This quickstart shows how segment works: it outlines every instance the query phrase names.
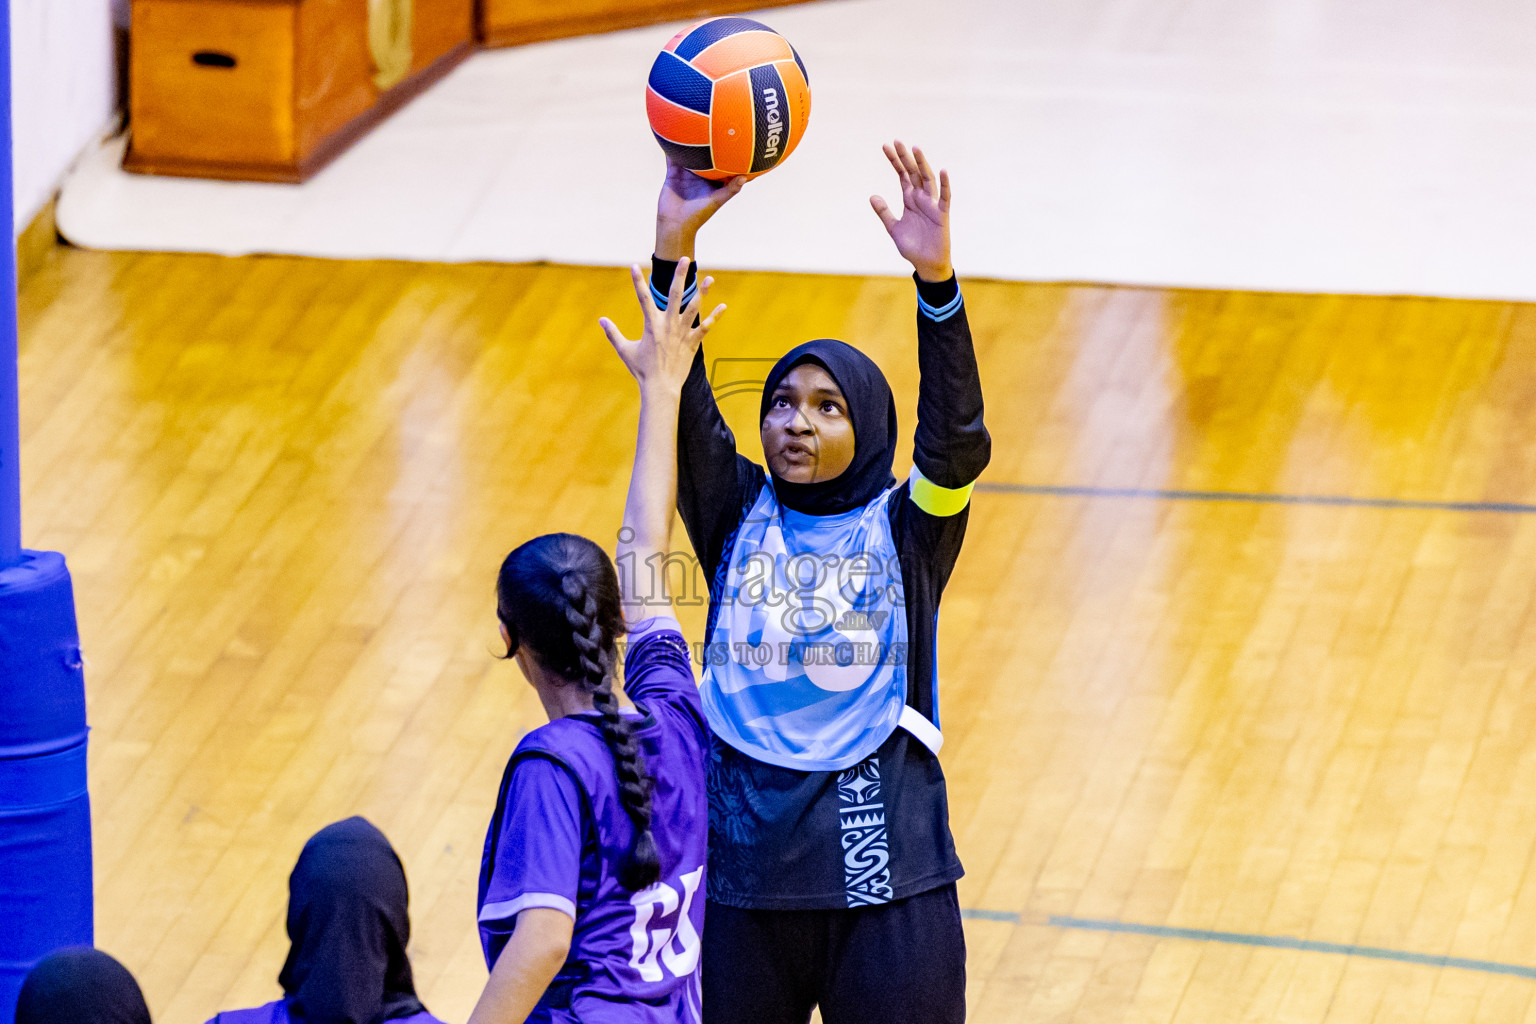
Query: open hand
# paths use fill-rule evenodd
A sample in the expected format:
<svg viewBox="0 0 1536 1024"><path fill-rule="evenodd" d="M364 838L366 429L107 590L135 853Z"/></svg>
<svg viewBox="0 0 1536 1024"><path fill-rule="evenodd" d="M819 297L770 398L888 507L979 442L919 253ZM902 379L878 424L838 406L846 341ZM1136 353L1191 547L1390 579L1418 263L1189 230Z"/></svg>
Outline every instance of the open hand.
<svg viewBox="0 0 1536 1024"><path fill-rule="evenodd" d="M703 299L713 284L713 277L699 281L696 295L686 305L682 301L689 261L685 255L680 261L673 279L665 311L656 307L639 265L631 266L632 281L645 320L641 339L633 340L626 337L609 318L603 317L599 323L612 345L643 391L658 389L658 393L680 394L701 341L726 308L722 303L695 326Z"/></svg>
<svg viewBox="0 0 1536 1024"><path fill-rule="evenodd" d="M695 239L698 231L724 204L740 192L747 179L743 175L721 183L704 179L669 160L665 177L658 200L656 232L656 255L663 259L675 260L682 256L693 256Z"/></svg>
<svg viewBox="0 0 1536 1024"><path fill-rule="evenodd" d="M884 145L883 150L897 174L901 190L903 210L899 218L894 215L883 197L872 196L870 201L903 258L912 264L921 279L931 282L946 281L953 273L950 257L949 214L951 193L947 171L940 170L936 176L920 148L910 150L899 140L892 145Z"/></svg>

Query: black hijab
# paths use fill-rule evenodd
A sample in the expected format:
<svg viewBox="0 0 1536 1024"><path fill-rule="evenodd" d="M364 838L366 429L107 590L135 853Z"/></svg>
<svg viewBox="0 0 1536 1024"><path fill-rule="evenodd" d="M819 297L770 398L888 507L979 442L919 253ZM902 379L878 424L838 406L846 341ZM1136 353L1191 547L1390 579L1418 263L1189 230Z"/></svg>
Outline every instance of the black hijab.
<svg viewBox="0 0 1536 1024"><path fill-rule="evenodd" d="M89 947L60 949L41 960L27 975L20 990L15 1015L15 1024L150 1024L151 1017L140 988L131 973L110 955Z"/></svg>
<svg viewBox="0 0 1536 1024"><path fill-rule="evenodd" d="M819 365L832 376L847 401L855 438L854 460L842 474L830 480L808 484L791 483L774 476L772 485L780 503L796 511L812 515L834 515L866 505L895 482L892 472L896 443L896 415L892 392L882 372L871 359L847 343L832 339L817 339L794 347L777 362L765 381L760 410L760 422L766 418L775 388L793 368L808 363Z"/></svg>
<svg viewBox="0 0 1536 1024"><path fill-rule="evenodd" d="M292 947L278 978L288 1001L289 1016L298 1024L375 1024L425 1010L416 995L406 948L409 937L407 882L401 862L383 833L363 818L355 816L323 828L307 842L290 877L287 928Z"/></svg>

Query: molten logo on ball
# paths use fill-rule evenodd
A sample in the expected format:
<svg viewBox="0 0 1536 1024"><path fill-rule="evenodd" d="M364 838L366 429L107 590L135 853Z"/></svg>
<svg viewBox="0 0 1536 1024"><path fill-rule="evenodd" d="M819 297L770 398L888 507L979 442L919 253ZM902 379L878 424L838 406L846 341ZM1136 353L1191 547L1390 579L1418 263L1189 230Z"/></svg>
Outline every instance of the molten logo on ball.
<svg viewBox="0 0 1536 1024"><path fill-rule="evenodd" d="M777 158L782 135L783 123L779 110L778 92L772 88L764 88L762 92L762 100L768 126L768 130L763 155L765 159Z"/></svg>

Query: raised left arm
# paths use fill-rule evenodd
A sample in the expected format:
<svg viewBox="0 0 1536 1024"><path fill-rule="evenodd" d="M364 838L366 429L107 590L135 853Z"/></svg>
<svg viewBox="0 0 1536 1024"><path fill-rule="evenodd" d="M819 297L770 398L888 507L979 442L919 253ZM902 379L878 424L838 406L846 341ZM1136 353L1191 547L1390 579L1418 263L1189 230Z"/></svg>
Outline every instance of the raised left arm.
<svg viewBox="0 0 1536 1024"><path fill-rule="evenodd" d="M934 172L921 150L896 142L883 148L899 181L903 207L901 216L896 218L883 198L871 196L871 204L903 258L913 265L918 292L918 324L920 380L914 462L919 474L913 479L912 498L923 510L947 517L965 505L970 487L990 459L990 439L983 422L983 404L979 373L963 300L951 265L949 218L952 192L947 171Z"/></svg>
<svg viewBox="0 0 1536 1024"><path fill-rule="evenodd" d="M934 285L918 279L917 333L920 376L913 461L922 478L913 478L913 500L933 514L949 515L957 502L964 503L972 485L990 461L991 441L984 422L984 404L978 365L963 299L954 277Z"/></svg>

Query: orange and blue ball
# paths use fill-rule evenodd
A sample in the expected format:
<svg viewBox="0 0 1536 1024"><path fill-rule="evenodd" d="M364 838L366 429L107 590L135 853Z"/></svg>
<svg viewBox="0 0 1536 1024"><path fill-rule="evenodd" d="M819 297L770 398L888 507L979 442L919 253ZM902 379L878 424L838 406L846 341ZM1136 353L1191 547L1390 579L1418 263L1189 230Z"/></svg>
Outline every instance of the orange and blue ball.
<svg viewBox="0 0 1536 1024"><path fill-rule="evenodd" d="M719 17L699 23L675 35L658 56L650 72L646 94L648 119L658 142L674 162L706 179L725 180L741 174L754 178L782 164L803 137L811 107L809 82L802 60L787 40L761 23L742 17Z"/></svg>

